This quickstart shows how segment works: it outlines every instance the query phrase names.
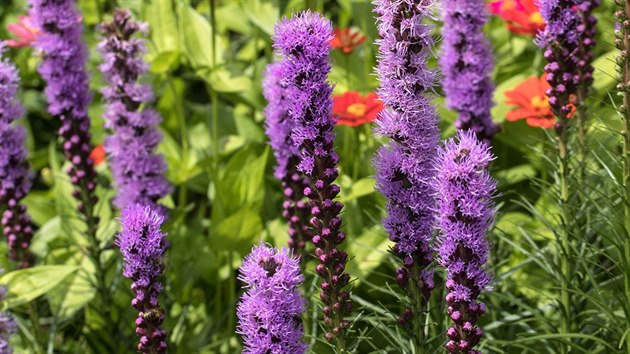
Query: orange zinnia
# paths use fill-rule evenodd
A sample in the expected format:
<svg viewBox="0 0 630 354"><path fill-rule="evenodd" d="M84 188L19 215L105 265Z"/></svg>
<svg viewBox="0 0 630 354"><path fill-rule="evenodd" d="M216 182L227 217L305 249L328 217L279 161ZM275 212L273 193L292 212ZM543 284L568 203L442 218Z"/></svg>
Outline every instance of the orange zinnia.
<svg viewBox="0 0 630 354"><path fill-rule="evenodd" d="M535 35L540 31L544 29L545 25L544 21L536 4L535 0L496 0L490 3L490 11L494 14L499 16L506 20L506 25L509 30L514 33Z"/></svg>
<svg viewBox="0 0 630 354"><path fill-rule="evenodd" d="M20 16L18 23L11 24L7 25L7 30L14 35L17 39L10 39L3 41L7 46L15 48L20 47L26 47L30 46L33 41L35 41L39 33L39 28L35 24L31 15L30 14L27 16Z"/></svg>
<svg viewBox="0 0 630 354"><path fill-rule="evenodd" d="M333 112L337 119L337 125L346 125L354 127L374 121L379 113L383 108L383 102L379 100L375 93L370 93L363 98L357 91L347 91L343 95L333 96Z"/></svg>
<svg viewBox="0 0 630 354"><path fill-rule="evenodd" d="M525 119L527 124L533 127L552 128L556 121L555 116L552 112L546 92L550 87L543 74L540 78L533 75L518 85L513 90L505 92L506 99L506 104L518 106L506 114L507 121L515 121Z"/></svg>
<svg viewBox="0 0 630 354"><path fill-rule="evenodd" d="M90 158L94 163L95 166L100 164L104 162L106 159L106 153L102 144L99 144L94 148L90 154Z"/></svg>
<svg viewBox="0 0 630 354"><path fill-rule="evenodd" d="M366 40L366 36L362 34L357 30L352 28L334 28L334 34L335 36L330 42L331 47L335 49L339 49L345 54L349 54L353 51L356 46L362 43Z"/></svg>

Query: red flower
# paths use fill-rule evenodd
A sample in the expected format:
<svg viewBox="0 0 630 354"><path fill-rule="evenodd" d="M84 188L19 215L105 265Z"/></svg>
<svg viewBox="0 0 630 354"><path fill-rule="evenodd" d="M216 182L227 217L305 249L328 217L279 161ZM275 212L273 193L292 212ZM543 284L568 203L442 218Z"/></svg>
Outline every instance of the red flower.
<svg viewBox="0 0 630 354"><path fill-rule="evenodd" d="M535 35L540 31L544 29L545 25L544 21L536 4L536 0L495 0L489 4L490 6L490 12L503 18L506 22L506 26L511 32L519 34L526 34Z"/></svg>
<svg viewBox="0 0 630 354"><path fill-rule="evenodd" d="M357 30L352 28L335 28L334 33L335 37L330 41L330 45L335 49L339 49L345 54L349 54L353 51L356 46L362 43L366 40L366 36L362 34Z"/></svg>
<svg viewBox="0 0 630 354"><path fill-rule="evenodd" d="M106 159L106 153L102 144L99 144L94 148L90 154L90 158L94 163L95 166L100 164L104 162Z"/></svg>
<svg viewBox="0 0 630 354"><path fill-rule="evenodd" d="M518 85L513 90L505 92L506 99L506 104L518 106L506 114L507 121L515 121L525 119L527 124L533 127L552 128L556 121L555 116L551 109L546 92L550 87L543 74L539 79L537 76L530 77Z"/></svg>
<svg viewBox="0 0 630 354"><path fill-rule="evenodd" d="M26 47L30 46L32 42L36 40L37 36L40 32L38 27L35 24L31 15L26 16L19 16L19 23L11 24L7 25L7 30L13 34L17 39L13 39L5 40L4 42L7 46L15 48L20 47Z"/></svg>
<svg viewBox="0 0 630 354"><path fill-rule="evenodd" d="M375 120L379 112L383 109L384 105L382 101L380 101L375 93L370 93L363 98L357 91L347 91L343 95L333 96L333 114L338 118L337 125L357 126L371 122Z"/></svg>

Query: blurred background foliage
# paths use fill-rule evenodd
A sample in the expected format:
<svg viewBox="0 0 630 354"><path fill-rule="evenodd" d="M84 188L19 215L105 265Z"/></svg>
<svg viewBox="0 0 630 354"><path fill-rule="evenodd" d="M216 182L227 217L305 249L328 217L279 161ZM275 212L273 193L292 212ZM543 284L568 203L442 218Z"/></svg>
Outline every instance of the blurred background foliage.
<svg viewBox="0 0 630 354"><path fill-rule="evenodd" d="M241 290L235 275L242 258L259 239L281 247L287 244L287 226L281 215L282 191L272 172L275 162L265 135L261 81L265 66L273 60L272 36L276 20L306 8L324 13L336 27L357 27L368 39L348 55L333 50L331 79L337 95L348 91L373 92L379 84L375 75L376 31L371 2L356 0L79 0L90 54L91 88L95 94L90 109L94 145L103 142L103 102L98 90L105 85L97 68L100 59L95 47L99 39L95 26L109 16L115 7L128 8L151 28L147 43L150 74L146 78L156 91L156 106L161 113L164 140L159 149L168 162L167 176L176 189L164 203L172 209L166 228L172 246L168 252L164 301L171 353L232 353L240 351L234 308ZM494 291L482 295L490 310L480 323L488 334L481 350L500 353L555 353L568 344L576 352L599 352L619 347L623 332L613 321L626 319L614 294L605 295L620 274L610 268L593 293L583 295L592 300L581 320L589 322L588 337L564 338L554 336L553 295L558 286L553 274L554 203L549 183L553 183L553 149L549 138L554 132L528 126L524 121L506 122L505 92L532 75L541 75L544 61L531 36L510 33L500 18L492 17L486 29L494 48L496 92L493 119L503 127L492 143L497 158L491 168L500 190L498 218L492 235L491 270L495 277ZM32 245L40 266L18 273L8 273L0 279L12 289L3 308L11 308L19 319L20 335L13 341L17 352L31 353L37 345L41 353L130 352L135 345L129 283L120 278L121 263L116 249L106 252L107 280L115 303L108 309L93 307L95 270L82 256L83 243L56 134L59 122L47 113L42 80L36 72L39 59L34 50L25 48L7 53L20 68L23 85L21 97L28 111L27 137L34 177L34 189L25 201L39 230ZM337 126L337 152L341 155L339 182L347 242L357 316L353 326L357 353L409 352L409 341L395 323L404 305L394 280L395 260L388 252L390 244L380 222L384 212L384 200L373 188L371 157L382 141L372 134L373 123L357 127ZM608 194L605 178L615 177L619 169L611 164L619 145L614 133L620 126L614 104L614 62L612 1L604 1L596 14L599 19L595 66L595 87L588 100L591 121L589 141L594 151L603 152L594 162L591 186L601 187L600 194ZM116 213L108 204L114 193L106 163L99 165L101 240L112 240L117 230ZM10 38L5 26L27 12L26 0L4 0L0 8L0 37ZM443 294L437 289L433 298L432 346L438 349L444 340L445 316L440 312ZM440 87L435 87L443 137L453 136L456 115L445 108ZM304 322L313 353L328 353L328 346L315 340L321 331L313 321ZM33 299L38 307L40 328L33 328L26 319L32 309L24 305ZM305 290L311 304L317 303L313 272L308 273ZM102 313L111 313L117 329L107 329ZM9 269L5 243L1 243L0 257L5 269ZM599 240L598 249L614 248L614 241ZM595 305L596 300L609 305L610 317ZM601 205L603 216L618 204ZM591 229L608 230L609 224L602 222ZM318 307L313 305L309 319L316 318ZM607 259L603 251L596 256Z"/></svg>

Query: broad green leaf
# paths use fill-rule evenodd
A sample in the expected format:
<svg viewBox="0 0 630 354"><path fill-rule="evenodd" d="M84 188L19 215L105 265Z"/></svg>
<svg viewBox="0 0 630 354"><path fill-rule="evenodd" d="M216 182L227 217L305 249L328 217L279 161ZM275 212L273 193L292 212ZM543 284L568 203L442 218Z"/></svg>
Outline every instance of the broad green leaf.
<svg viewBox="0 0 630 354"><path fill-rule="evenodd" d="M348 273L357 277L359 281L366 278L374 269L380 265L387 255L388 250L390 246L390 242L385 231L381 225L376 225L371 228L366 230L358 237L352 239L348 238L348 253L351 257L348 262Z"/></svg>
<svg viewBox="0 0 630 354"><path fill-rule="evenodd" d="M179 63L179 52L173 51L166 51L158 54L151 62L150 72L156 74L165 74L172 71L176 69Z"/></svg>
<svg viewBox="0 0 630 354"><path fill-rule="evenodd" d="M241 254L244 254L261 234L263 227L261 220L258 214L249 209L244 208L222 220L213 233L210 239L210 247L214 250L228 250L237 251Z"/></svg>
<svg viewBox="0 0 630 354"><path fill-rule="evenodd" d="M596 59L593 63L594 70L593 75L593 85L594 89L600 92L605 91L610 88L614 85L616 81L615 76L615 59L619 54L619 50L613 50Z"/></svg>
<svg viewBox="0 0 630 354"><path fill-rule="evenodd" d="M58 237L61 229L61 220L59 216L56 216L41 226L34 235L33 240L31 244L30 249L33 253L39 257L43 257L47 255L49 248L48 244Z"/></svg>
<svg viewBox="0 0 630 354"><path fill-rule="evenodd" d="M156 54L167 52L179 52L179 36L177 22L173 5L172 0L150 0L145 2L144 7L144 19L149 23L151 34L151 41L154 45L156 50Z"/></svg>
<svg viewBox="0 0 630 354"><path fill-rule="evenodd" d="M373 193L375 192L374 186L375 182L374 178L367 177L356 181L351 184L350 190L348 194L341 196L339 200L343 203L345 203Z"/></svg>
<svg viewBox="0 0 630 354"><path fill-rule="evenodd" d="M179 8L180 18L180 26L183 38L184 53L191 65L195 69L213 69L215 64L220 64L223 58L218 54L224 52L225 44L220 36L214 37L217 52L215 54L212 47L213 33L209 21L192 7L181 4Z"/></svg>
<svg viewBox="0 0 630 354"><path fill-rule="evenodd" d="M210 71L209 75L203 75L210 86L218 92L231 93L240 92L249 89L252 84L251 80L249 77L241 75L234 75L225 69L221 68Z"/></svg>
<svg viewBox="0 0 630 354"><path fill-rule="evenodd" d="M13 271L0 276L0 284L7 286L8 292L2 306L4 310L29 302L34 299L49 292L54 289L77 270L80 268L76 266L60 265L47 265Z"/></svg>
<svg viewBox="0 0 630 354"><path fill-rule="evenodd" d="M510 168L501 170L496 172L495 177L500 180L508 184L514 184L531 178L535 176L537 172L533 166L529 164L523 164Z"/></svg>
<svg viewBox="0 0 630 354"><path fill-rule="evenodd" d="M246 1L241 1L243 11L251 21L253 23L269 35L272 36L274 32L274 27L279 19L279 11L272 1L254 0L248 0Z"/></svg>
<svg viewBox="0 0 630 354"><path fill-rule="evenodd" d="M50 297L51 308L57 318L58 321L63 321L69 319L78 311L88 304L94 297L96 293L96 289L93 285L95 281L90 274L94 272L94 266L88 257L83 257L79 270L66 278L61 284L50 292Z"/></svg>

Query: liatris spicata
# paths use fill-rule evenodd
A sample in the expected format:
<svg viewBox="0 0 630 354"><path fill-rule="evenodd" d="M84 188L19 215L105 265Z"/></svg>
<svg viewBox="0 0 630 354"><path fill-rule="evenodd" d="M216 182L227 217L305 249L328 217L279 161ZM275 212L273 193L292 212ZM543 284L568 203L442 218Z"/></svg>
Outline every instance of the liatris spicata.
<svg viewBox="0 0 630 354"><path fill-rule="evenodd" d="M300 271L299 260L291 257L286 249L277 250L262 244L253 248L251 252L244 260L240 270L239 279L245 283L247 290L242 296L237 309L239 320L238 333L243 336L244 344L243 353L258 354L304 354L308 347L302 340L304 330L302 326L301 317L305 310L306 304L298 289L304 278Z"/></svg>
<svg viewBox="0 0 630 354"><path fill-rule="evenodd" d="M433 48L430 26L422 23L432 12L433 1L397 1L385 0L375 2L379 33L382 39L378 40L380 58L377 70L381 85L378 92L386 107L377 120L377 133L389 138L389 143L378 150L374 162L376 170L376 187L387 199L387 214L383 225L394 243L393 252L402 259L403 266L397 270L396 278L399 285L406 290L411 303L401 318L401 324L415 336L417 345L425 345L423 317L430 294L434 286L432 272L426 268L433 262L432 240L433 210L435 204L431 182L435 174L432 164L439 142L438 117L432 104L430 93L435 80L435 72L427 67L427 57Z"/></svg>
<svg viewBox="0 0 630 354"><path fill-rule="evenodd" d="M0 354L9 354L14 353L9 343L9 339L12 334L16 333L17 329L17 325L12 315L8 312L0 312ZM7 290L6 286L0 286L0 301L4 300ZM2 273L1 269L0 273Z"/></svg>
<svg viewBox="0 0 630 354"><path fill-rule="evenodd" d="M0 209L4 209L1 221L4 235L8 238L9 256L12 260L19 262L18 268L24 268L32 265L34 256L28 250L33 233L29 216L24 205L20 204L21 199L26 196L31 187L25 142L24 129L20 126L16 126L15 121L22 116L24 112L23 107L17 102L17 94L19 86L19 77L17 68L6 59L0 59L0 204ZM4 49L0 42L0 57Z"/></svg>
<svg viewBox="0 0 630 354"><path fill-rule="evenodd" d="M347 253L337 248L346 237L340 230L342 220L339 215L343 205L334 199L339 192L339 187L333 183L338 175L337 165L339 157L334 151L333 142L335 135L333 130L335 123L331 116L332 102L332 89L326 78L330 70L329 58L332 35L331 24L320 15L306 11L298 14L290 19L283 19L275 28L274 47L282 57L280 64L281 83L286 86L285 91L289 116L295 123L291 137L300 151L300 161L297 168L309 178L311 184L304 189L304 195L310 199L312 217L310 221L314 234L312 241L316 247L315 254L320 263L316 266L316 272L322 279L320 297L323 303L324 323L328 330L324 335L328 341L334 342L338 351L345 350L345 333L350 323L343 318L350 313L352 308L348 291L343 289L349 284L350 276L345 272Z"/></svg>
<svg viewBox="0 0 630 354"><path fill-rule="evenodd" d="M144 107L153 100L153 93L150 86L139 82L139 78L147 71L147 66L142 57L145 50L144 40L136 37L137 33L146 33L147 28L145 24L133 21L129 12L124 10L116 10L113 15L113 20L99 26L104 37L98 47L102 54L104 63L100 65L100 69L110 86L103 89L102 93L107 103L105 116L107 128L113 130L113 135L106 139L105 148L109 156L113 177L118 190L115 205L120 208L135 204L149 205L154 209L158 208L157 201L169 193L171 188L164 175L166 165L162 157L154 152L162 137L157 127L161 119L159 112Z"/></svg>
<svg viewBox="0 0 630 354"><path fill-rule="evenodd" d="M438 238L438 263L446 269L447 274L446 287L448 291L446 297L449 315L455 324L446 332L449 339L445 346L450 353L481 353L473 348L479 343L483 334L482 330L476 326L478 317L486 312L485 304L476 301L481 291L487 287L492 277L482 268L487 260L489 247L486 235L494 220L494 208L493 197L496 192L496 183L489 175L487 168L493 157L487 144L480 142L471 131L459 131L455 140L450 139L439 153L436 164L437 174L435 182L435 188L437 196L437 220L441 234Z"/></svg>
<svg viewBox="0 0 630 354"><path fill-rule="evenodd" d="M444 76L443 87L448 107L455 110L459 115L455 125L460 130L473 130L481 140L489 143L491 139L498 130L498 126L492 122L490 111L493 104L492 99L494 86L490 77L493 65L493 60L490 46L483 33L483 27L487 20L486 5L485 0L445 0L443 4L444 18L444 26L442 27L443 43L440 65Z"/></svg>
<svg viewBox="0 0 630 354"><path fill-rule="evenodd" d="M285 88L281 81L282 75L280 64L276 63L268 65L263 84L263 93L268 102L265 112L266 118L266 133L269 139L277 161L274 176L281 180L285 200L283 204L283 216L289 223L289 244L294 254L304 256L303 252L312 235L308 222L310 218L309 205L305 202L303 191L308 185L309 181L297 168L300 158L299 148L295 145L291 136L295 123L288 114L287 97L285 97Z"/></svg>
<svg viewBox="0 0 630 354"><path fill-rule="evenodd" d="M131 288L135 295L131 305L140 312L136 320L136 333L140 338L137 349L143 353L166 353L166 331L159 327L164 319L164 313L159 304L158 296L164 290L159 280L164 268L163 258L166 247L166 238L160 229L165 217L158 211L153 210L150 206L143 206L136 204L122 210L120 222L122 230L117 236L115 243L120 249L124 259L123 275L133 281Z"/></svg>
<svg viewBox="0 0 630 354"><path fill-rule="evenodd" d="M91 136L89 131L90 123L87 110L91 97L89 89L89 77L85 67L87 54L82 38L82 25L80 13L76 10L76 0L30 0L34 22L41 31L33 45L43 53L43 59L38 71L47 83L45 91L48 101L48 110L51 114L60 118L62 124L58 134L64 139L63 147L65 156L71 165L67 172L70 176L71 183L78 188L72 193L79 202L79 209L84 216L89 229L88 234L95 236L98 218L94 213L94 208L97 198L94 192L96 187L96 174L92 161L89 157Z"/></svg>

